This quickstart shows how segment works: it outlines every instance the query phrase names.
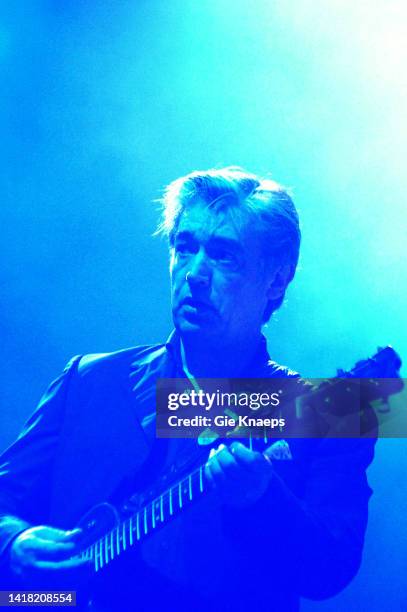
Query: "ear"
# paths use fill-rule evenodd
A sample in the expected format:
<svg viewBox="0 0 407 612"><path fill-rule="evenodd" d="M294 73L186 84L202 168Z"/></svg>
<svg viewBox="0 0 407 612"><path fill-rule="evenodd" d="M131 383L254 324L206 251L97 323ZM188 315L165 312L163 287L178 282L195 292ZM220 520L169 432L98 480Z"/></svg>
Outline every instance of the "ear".
<svg viewBox="0 0 407 612"><path fill-rule="evenodd" d="M285 293L287 286L292 279L293 273L292 266L288 264L284 265L278 266L275 270L273 275L270 280L268 289L267 290L267 298L272 301L277 300Z"/></svg>

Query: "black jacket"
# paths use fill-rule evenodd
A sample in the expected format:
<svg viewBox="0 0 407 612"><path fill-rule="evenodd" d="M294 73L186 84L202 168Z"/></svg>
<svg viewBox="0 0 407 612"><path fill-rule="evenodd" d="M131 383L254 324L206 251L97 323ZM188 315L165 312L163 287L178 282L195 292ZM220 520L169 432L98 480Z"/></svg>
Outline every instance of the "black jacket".
<svg viewBox="0 0 407 612"><path fill-rule="evenodd" d="M374 440L308 440L290 440L295 460L274 465L275 475L265 496L251 508L237 509L220 504L215 495L209 495L150 538L136 553L115 563L96 586L95 607L106 610L136 607L140 610L195 610L204 609L236 611L254 609L288 611L298 610L300 596L319 599L334 595L348 584L359 569L367 520L368 502L372 492L367 482L365 470L373 459ZM129 349L110 354L74 357L58 379L53 382L17 440L0 458L0 553L4 570L2 588L7 589L7 565L8 545L15 536L29 525L46 524L71 529L90 507L111 497L122 482L130 482L134 474L148 470L154 455L166 441L154 441L155 380L159 377L180 376L177 337L173 334L167 344ZM295 373L270 362L264 342L245 376L250 377L291 376Z"/></svg>

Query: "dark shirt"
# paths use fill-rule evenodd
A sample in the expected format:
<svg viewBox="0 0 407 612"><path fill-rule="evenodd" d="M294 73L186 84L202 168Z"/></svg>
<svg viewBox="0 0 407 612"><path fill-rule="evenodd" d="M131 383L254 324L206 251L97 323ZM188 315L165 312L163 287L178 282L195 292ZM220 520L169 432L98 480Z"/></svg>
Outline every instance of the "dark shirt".
<svg viewBox="0 0 407 612"><path fill-rule="evenodd" d="M96 586L95 607L104 611L136 606L138 610L197 610L204 609L235 610L259 609L286 611L298 610L300 596L319 599L332 596L344 588L355 575L360 565L371 490L366 480L366 469L373 459L374 439L290 440L294 461L274 463L274 474L266 494L249 508L236 508L220 502L216 495L208 495L146 541L136 553L114 563ZM182 376L178 337L174 333L166 344L130 349L111 354L76 357L69 363L61 377L52 383L18 439L0 458L0 553L4 571L2 588L6 589L12 578L7 572L8 549L13 538L30 525L47 524L70 530L92 505L112 498L124 483L134 482L134 475L150 470L152 461L166 440L154 441L155 383L157 378ZM293 372L270 361L264 339L244 376L259 378L297 376Z"/></svg>

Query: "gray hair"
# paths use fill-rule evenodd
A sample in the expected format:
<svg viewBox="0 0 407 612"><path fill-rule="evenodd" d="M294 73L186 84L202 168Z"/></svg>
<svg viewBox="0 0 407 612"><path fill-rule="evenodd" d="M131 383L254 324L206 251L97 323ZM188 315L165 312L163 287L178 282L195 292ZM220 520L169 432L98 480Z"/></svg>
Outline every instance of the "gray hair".
<svg viewBox="0 0 407 612"><path fill-rule="evenodd" d="M231 166L226 168L203 171L195 171L172 182L166 187L161 201L163 209L162 219L156 233L166 235L172 248L179 223L184 210L191 206L200 199L217 212L221 210L237 208L245 211L251 216L261 234L264 257L266 265L289 265L290 271L287 284L293 279L298 261L301 236L298 214L292 199L286 189L273 180L259 177L240 168ZM264 322L268 321L273 312L280 307L284 299L284 294L278 299L269 301L264 314Z"/></svg>

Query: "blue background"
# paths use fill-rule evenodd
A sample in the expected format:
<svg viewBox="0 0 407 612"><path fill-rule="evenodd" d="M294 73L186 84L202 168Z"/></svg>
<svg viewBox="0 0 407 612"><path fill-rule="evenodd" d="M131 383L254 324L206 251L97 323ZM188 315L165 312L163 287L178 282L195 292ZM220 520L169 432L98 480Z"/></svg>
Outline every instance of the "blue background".
<svg viewBox="0 0 407 612"><path fill-rule="evenodd" d="M164 341L171 328L166 244L153 236L157 218L156 199L167 182L191 170L233 164L271 176L292 188L302 221L304 239L299 271L288 293L288 301L266 330L272 357L309 376L333 376L337 367L350 368L356 360L374 353L377 345L390 344L407 357L406 308L406 223L405 205L407 142L406 7L403 1L299 0L294 1L184 0L17 1L0 4L1 148L1 320L0 447L11 442L47 384L73 354L113 350L135 344ZM368 473L374 490L364 561L359 576L343 594L325 603L304 603L304 611L349 611L368 605L371 611L406 608L407 530L402 509L406 498L407 453L405 440L379 441L376 461Z"/></svg>

